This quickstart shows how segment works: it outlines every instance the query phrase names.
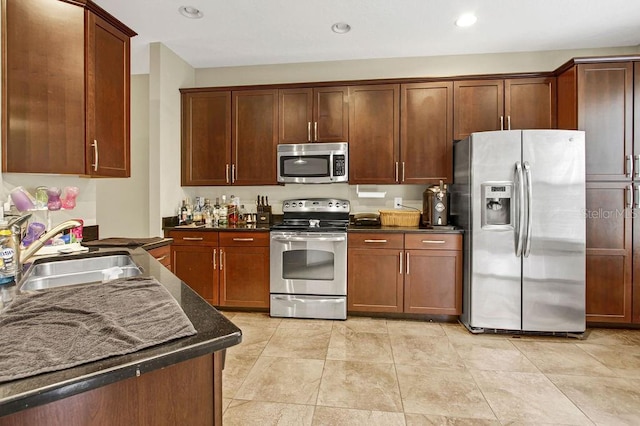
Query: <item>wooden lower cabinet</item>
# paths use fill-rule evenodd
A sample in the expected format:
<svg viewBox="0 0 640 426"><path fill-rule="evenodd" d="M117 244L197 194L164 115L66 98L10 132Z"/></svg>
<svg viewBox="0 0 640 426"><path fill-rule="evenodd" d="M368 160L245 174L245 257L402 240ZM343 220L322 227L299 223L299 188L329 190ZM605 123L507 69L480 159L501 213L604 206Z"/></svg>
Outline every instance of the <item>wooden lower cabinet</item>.
<svg viewBox="0 0 640 426"><path fill-rule="evenodd" d="M172 248L173 273L212 305L228 307L269 308L269 232L248 232L244 231L234 232L190 231L174 230L168 234L174 241Z"/></svg>
<svg viewBox="0 0 640 426"><path fill-rule="evenodd" d="M270 278L269 259L269 232L222 232L220 236L220 252L219 273L220 291L219 306L236 307L269 308L269 282Z"/></svg>
<svg viewBox="0 0 640 426"><path fill-rule="evenodd" d="M166 245L164 246L155 248L147 251L149 254L157 260L164 266L169 270L172 271L171 260L171 245Z"/></svg>
<svg viewBox="0 0 640 426"><path fill-rule="evenodd" d="M71 426L98 425L155 425L159 426L180 425L222 425L222 381L223 351L189 360L84 392L47 404L31 408L0 418L0 426L19 426L52 424Z"/></svg>
<svg viewBox="0 0 640 426"><path fill-rule="evenodd" d="M462 305L462 234L400 233L350 233L349 237L348 262L348 311L353 312L397 312L442 315L460 315Z"/></svg>

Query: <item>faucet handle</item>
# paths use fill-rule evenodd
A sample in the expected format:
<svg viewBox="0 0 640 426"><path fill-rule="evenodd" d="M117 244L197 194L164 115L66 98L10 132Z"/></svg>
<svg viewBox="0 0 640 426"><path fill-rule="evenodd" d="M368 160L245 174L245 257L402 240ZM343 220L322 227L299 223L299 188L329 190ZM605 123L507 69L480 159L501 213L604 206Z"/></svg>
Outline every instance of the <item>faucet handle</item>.
<svg viewBox="0 0 640 426"><path fill-rule="evenodd" d="M13 233L20 234L19 229L22 224L29 219L32 215L31 213L27 213L17 217L16 217L9 221L7 227L11 229Z"/></svg>

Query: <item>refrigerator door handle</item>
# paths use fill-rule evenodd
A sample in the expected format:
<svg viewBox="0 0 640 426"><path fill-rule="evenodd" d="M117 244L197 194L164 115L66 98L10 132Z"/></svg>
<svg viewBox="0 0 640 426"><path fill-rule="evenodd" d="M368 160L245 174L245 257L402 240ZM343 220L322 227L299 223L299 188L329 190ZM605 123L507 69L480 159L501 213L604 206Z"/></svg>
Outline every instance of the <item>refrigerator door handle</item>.
<svg viewBox="0 0 640 426"><path fill-rule="evenodd" d="M633 162L632 155L627 155L626 158L626 177L632 177L633 175Z"/></svg>
<svg viewBox="0 0 640 426"><path fill-rule="evenodd" d="M634 156L633 171L634 169L634 177L638 178L639 176L640 178L640 154Z"/></svg>
<svg viewBox="0 0 640 426"><path fill-rule="evenodd" d="M634 184L634 208L638 209L639 207L640 209L640 185L638 184Z"/></svg>
<svg viewBox="0 0 640 426"><path fill-rule="evenodd" d="M529 162L524 162L523 168L525 173L526 197L526 214L525 212L526 220L526 233L524 251L523 256L528 257L530 253L531 247L531 242L532 220L531 216L532 204L532 185L531 170Z"/></svg>
<svg viewBox="0 0 640 426"><path fill-rule="evenodd" d="M632 186L631 184L627 186L626 191L626 208L630 208L629 209L633 208L633 184Z"/></svg>
<svg viewBox="0 0 640 426"><path fill-rule="evenodd" d="M516 248L515 253L516 257L521 257L523 246L523 240L525 220L524 215L524 179L521 162L516 162L515 167L515 177L517 201L517 209L516 216L518 222L515 231L515 242Z"/></svg>

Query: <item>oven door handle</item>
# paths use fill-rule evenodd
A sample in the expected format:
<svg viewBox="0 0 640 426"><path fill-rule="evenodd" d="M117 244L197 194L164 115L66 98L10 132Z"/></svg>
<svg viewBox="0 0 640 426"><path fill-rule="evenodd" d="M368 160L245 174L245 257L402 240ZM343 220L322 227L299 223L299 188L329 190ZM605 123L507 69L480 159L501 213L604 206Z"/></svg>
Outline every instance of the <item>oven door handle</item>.
<svg viewBox="0 0 640 426"><path fill-rule="evenodd" d="M326 237L312 237L307 236L303 237L297 236L272 236L272 239L276 241L280 241L311 242L319 241L326 242L339 242L346 241L346 236Z"/></svg>
<svg viewBox="0 0 640 426"><path fill-rule="evenodd" d="M272 299L275 300L280 300L298 302L304 303L311 302L316 302L319 300L315 299L309 299L301 298L290 296L282 296L272 295ZM322 300L323 303L341 303L345 302L341 299L337 298L327 298Z"/></svg>

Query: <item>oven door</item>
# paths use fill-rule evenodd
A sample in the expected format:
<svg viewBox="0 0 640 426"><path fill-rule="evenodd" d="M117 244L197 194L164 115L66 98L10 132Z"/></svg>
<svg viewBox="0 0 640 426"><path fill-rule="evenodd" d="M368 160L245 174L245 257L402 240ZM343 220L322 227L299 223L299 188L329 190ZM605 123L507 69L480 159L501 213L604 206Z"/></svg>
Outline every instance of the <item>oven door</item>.
<svg viewBox="0 0 640 426"><path fill-rule="evenodd" d="M270 247L270 292L280 294L333 295L346 296L347 282L347 243L346 232L306 232L272 231Z"/></svg>

